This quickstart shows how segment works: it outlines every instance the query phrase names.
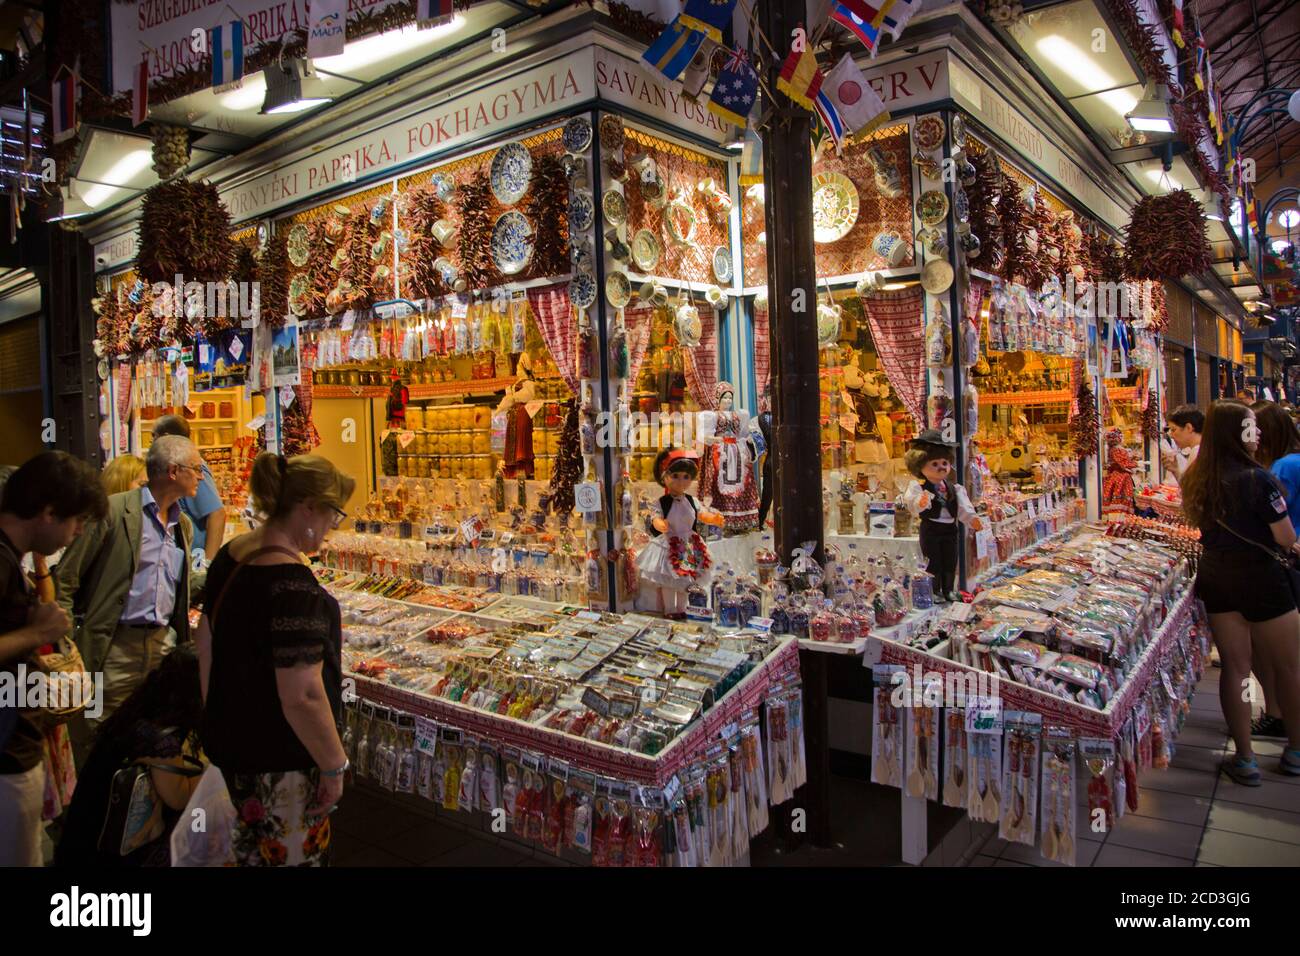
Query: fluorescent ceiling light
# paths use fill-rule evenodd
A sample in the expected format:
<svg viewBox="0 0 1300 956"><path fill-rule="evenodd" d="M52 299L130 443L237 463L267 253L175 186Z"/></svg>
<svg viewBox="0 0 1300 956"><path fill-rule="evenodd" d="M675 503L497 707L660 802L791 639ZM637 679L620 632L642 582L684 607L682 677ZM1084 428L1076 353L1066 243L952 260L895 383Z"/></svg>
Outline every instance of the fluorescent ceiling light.
<svg viewBox="0 0 1300 956"><path fill-rule="evenodd" d="M1168 89L1162 84L1148 83L1143 100L1134 107L1126 116L1128 123L1134 130L1145 132L1170 133L1174 132L1174 124L1168 100Z"/></svg>
<svg viewBox="0 0 1300 956"><path fill-rule="evenodd" d="M1107 71L1096 63L1091 57L1072 42L1058 34L1052 34L1038 39L1036 46L1040 53L1090 91L1104 90L1116 86L1118 82Z"/></svg>
<svg viewBox="0 0 1300 956"><path fill-rule="evenodd" d="M82 201L88 206L97 207L113 194L123 188L125 184L149 166L152 160L152 152L147 149L139 149L128 153L118 160L105 175L105 182L94 184L86 193Z"/></svg>
<svg viewBox="0 0 1300 956"><path fill-rule="evenodd" d="M465 18L457 13L451 21L426 29L417 29L415 24L410 24L399 30L391 30L378 35L347 43L343 53L332 56L319 58L312 62L321 69L334 73L346 74L408 52L458 31L465 26Z"/></svg>
<svg viewBox="0 0 1300 956"><path fill-rule="evenodd" d="M268 115L279 115L300 112L331 102L330 97L317 97L315 98L301 98L266 109L262 112Z"/></svg>

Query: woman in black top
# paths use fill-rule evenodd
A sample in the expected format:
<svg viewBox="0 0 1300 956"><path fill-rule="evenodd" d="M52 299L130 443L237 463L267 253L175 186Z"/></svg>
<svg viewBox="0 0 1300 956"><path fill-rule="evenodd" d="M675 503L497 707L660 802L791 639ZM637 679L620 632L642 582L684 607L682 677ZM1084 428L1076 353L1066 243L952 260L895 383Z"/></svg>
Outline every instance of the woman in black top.
<svg viewBox="0 0 1300 956"><path fill-rule="evenodd" d="M240 865L320 865L329 843L328 813L340 798L348 764L338 730L342 706L341 627L338 604L316 581L303 556L318 552L327 534L339 525L356 483L321 456L283 457L265 452L256 459L249 484L254 506L267 517L264 525L222 547L209 569L198 637L204 704L202 739L205 753L223 772L237 815L233 846Z"/></svg>
<svg viewBox="0 0 1300 956"><path fill-rule="evenodd" d="M1291 550L1297 542L1283 491L1272 476L1251 457L1260 438L1253 411L1239 402L1215 401L1207 415L1199 454L1182 479L1183 510L1200 529L1203 553L1196 581L1196 594L1204 601L1222 664L1220 701L1237 751L1222 767L1238 783L1256 787L1263 781L1251 744L1251 707L1243 691L1250 678L1253 639L1256 653L1268 655L1277 676L1278 696L1291 741L1279 765L1279 772L1300 776L1300 618L1287 571L1273 558L1273 552Z"/></svg>

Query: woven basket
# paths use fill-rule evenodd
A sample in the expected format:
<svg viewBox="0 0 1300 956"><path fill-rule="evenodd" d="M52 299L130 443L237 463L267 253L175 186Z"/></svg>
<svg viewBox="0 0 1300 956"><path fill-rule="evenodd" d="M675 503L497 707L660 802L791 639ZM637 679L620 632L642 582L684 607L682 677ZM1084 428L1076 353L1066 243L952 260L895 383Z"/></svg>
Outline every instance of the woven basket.
<svg viewBox="0 0 1300 956"><path fill-rule="evenodd" d="M35 662L40 671L50 675L67 675L60 687L69 687L73 679L79 675L82 681L82 693L76 696L76 701L50 701L40 712L43 725L56 726L67 722L82 712L93 688L93 679L86 669L81 654L74 643L66 639L61 641L54 653L36 656Z"/></svg>

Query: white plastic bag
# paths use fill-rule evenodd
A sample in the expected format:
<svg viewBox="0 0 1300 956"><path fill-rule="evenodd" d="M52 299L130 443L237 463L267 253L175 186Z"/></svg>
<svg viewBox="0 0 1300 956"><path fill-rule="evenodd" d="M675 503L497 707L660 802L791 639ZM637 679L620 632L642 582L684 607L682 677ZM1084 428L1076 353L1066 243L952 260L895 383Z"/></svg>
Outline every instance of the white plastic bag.
<svg viewBox="0 0 1300 956"><path fill-rule="evenodd" d="M170 842L172 867L209 867L233 865L235 860L232 842L236 813L221 771L214 765L209 765L201 777L181 817L172 831Z"/></svg>

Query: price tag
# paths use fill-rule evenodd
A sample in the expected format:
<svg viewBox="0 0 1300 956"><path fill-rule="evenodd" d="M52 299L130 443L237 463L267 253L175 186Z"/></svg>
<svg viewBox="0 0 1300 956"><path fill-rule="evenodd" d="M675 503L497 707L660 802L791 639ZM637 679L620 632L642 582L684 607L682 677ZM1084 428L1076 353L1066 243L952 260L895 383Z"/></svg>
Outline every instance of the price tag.
<svg viewBox="0 0 1300 956"><path fill-rule="evenodd" d="M241 337L235 334L231 339L228 350L233 358L238 361L242 355L245 347Z"/></svg>
<svg viewBox="0 0 1300 956"><path fill-rule="evenodd" d="M457 294L452 297L452 318L463 318L467 317L469 304L467 296Z"/></svg>
<svg viewBox="0 0 1300 956"><path fill-rule="evenodd" d="M1027 503L1027 508L1028 514L1031 520L1036 520L1038 511L1036 503L1034 499L1030 499Z"/></svg>
<svg viewBox="0 0 1300 956"><path fill-rule="evenodd" d="M460 524L460 531L462 536L467 543L471 545L477 540L480 534L481 527L477 518L471 518L464 521Z"/></svg>
<svg viewBox="0 0 1300 956"><path fill-rule="evenodd" d="M970 697L968 701L966 711L966 732L978 734L1001 734L1003 724L1001 699L994 697Z"/></svg>
<svg viewBox="0 0 1300 956"><path fill-rule="evenodd" d="M770 632L773 622L772 618L754 617L747 622L747 626L754 629L766 632Z"/></svg>
<svg viewBox="0 0 1300 956"><path fill-rule="evenodd" d="M420 716L415 716L415 744L418 751L430 756L435 755L438 736L438 725L427 718Z"/></svg>
<svg viewBox="0 0 1300 956"><path fill-rule="evenodd" d="M583 482L576 485L574 489L576 507L580 512L589 514L600 511L602 506L601 486L599 482Z"/></svg>
<svg viewBox="0 0 1300 956"><path fill-rule="evenodd" d="M976 550L977 559L984 559L988 556L987 540L983 532L977 532L975 536Z"/></svg>
<svg viewBox="0 0 1300 956"><path fill-rule="evenodd" d="M588 610L578 612L575 616L578 619L591 622L600 622L602 618L600 612Z"/></svg>
<svg viewBox="0 0 1300 956"><path fill-rule="evenodd" d="M246 428L251 431L256 431L264 427L266 423L266 415L258 415L246 424Z"/></svg>
<svg viewBox="0 0 1300 956"><path fill-rule="evenodd" d="M287 386L279 388L278 395L279 404L286 409L292 405L296 397L293 388Z"/></svg>
<svg viewBox="0 0 1300 956"><path fill-rule="evenodd" d="M399 431L397 435L397 439L399 446L403 449L407 447L414 441L416 436L414 431Z"/></svg>
<svg viewBox="0 0 1300 956"><path fill-rule="evenodd" d="M340 331L349 331L355 326L356 314L354 310L349 309L343 314L340 325Z"/></svg>

